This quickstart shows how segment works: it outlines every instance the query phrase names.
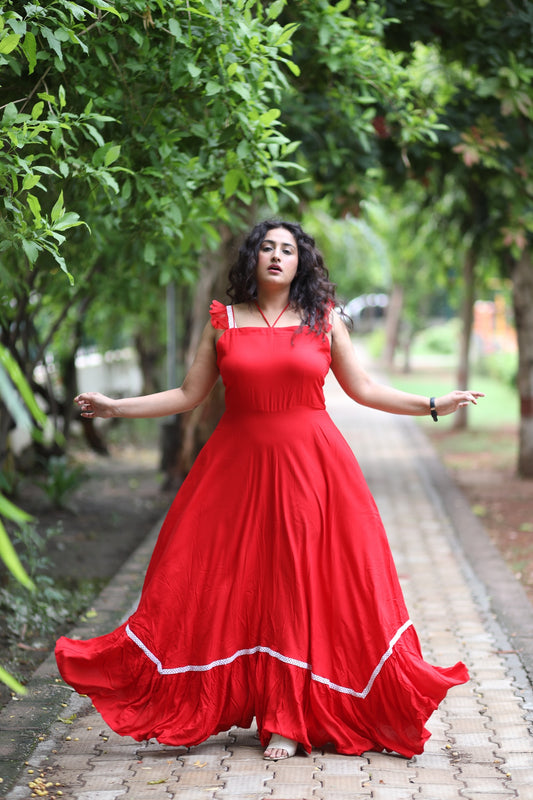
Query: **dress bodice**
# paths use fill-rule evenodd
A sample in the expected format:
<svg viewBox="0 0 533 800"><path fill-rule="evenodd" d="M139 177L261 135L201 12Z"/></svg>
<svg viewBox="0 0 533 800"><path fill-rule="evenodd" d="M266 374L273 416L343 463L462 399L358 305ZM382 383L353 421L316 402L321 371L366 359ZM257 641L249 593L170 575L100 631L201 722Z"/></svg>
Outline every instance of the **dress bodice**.
<svg viewBox="0 0 533 800"><path fill-rule="evenodd" d="M302 407L319 410L325 409L323 388L325 378L331 363L330 345L326 336L317 334L306 328L300 330L298 326L250 327L230 327L233 322L231 314L229 324L226 307L215 301L210 308L213 326L224 331L217 343L217 356L219 368L225 388L226 406L227 411L250 412L278 412Z"/></svg>

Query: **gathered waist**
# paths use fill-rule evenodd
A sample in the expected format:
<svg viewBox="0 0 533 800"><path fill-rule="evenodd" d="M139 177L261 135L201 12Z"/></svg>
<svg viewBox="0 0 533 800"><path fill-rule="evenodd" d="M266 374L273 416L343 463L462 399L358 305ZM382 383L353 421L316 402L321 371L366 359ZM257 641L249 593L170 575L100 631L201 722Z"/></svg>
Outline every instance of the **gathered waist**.
<svg viewBox="0 0 533 800"><path fill-rule="evenodd" d="M295 405L290 407L278 408L250 408L249 406L241 408L237 407L226 408L223 417L229 420L242 420L246 418L250 418L257 422L262 417L285 417L289 418L302 417L316 417L318 415L328 415L325 406L321 407L312 407L308 405Z"/></svg>

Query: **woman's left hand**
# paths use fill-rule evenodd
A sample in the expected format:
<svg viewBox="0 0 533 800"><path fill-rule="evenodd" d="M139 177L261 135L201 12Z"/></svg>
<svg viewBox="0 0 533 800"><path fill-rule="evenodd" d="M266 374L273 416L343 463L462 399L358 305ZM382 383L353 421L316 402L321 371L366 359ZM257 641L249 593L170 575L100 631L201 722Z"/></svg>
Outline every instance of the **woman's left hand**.
<svg viewBox="0 0 533 800"><path fill-rule="evenodd" d="M447 394L435 399L435 407L438 416L445 416L455 412L459 408L467 406L471 403L477 406L477 399L485 396L483 392L455 390Z"/></svg>

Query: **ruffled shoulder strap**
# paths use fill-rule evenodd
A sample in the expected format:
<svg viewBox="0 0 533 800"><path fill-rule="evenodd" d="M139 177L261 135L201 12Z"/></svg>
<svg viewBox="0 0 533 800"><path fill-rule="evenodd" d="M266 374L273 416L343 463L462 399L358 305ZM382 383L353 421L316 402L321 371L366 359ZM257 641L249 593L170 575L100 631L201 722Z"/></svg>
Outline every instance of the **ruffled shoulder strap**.
<svg viewBox="0 0 533 800"><path fill-rule="evenodd" d="M226 306L217 300L213 300L210 306L211 325L216 329L224 330L235 327L234 315L232 306Z"/></svg>

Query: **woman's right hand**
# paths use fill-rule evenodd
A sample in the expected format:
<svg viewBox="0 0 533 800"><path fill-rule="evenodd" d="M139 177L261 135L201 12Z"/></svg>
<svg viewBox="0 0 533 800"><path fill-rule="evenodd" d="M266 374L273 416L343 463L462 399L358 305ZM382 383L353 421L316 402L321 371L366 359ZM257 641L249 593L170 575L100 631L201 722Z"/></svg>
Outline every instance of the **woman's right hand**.
<svg viewBox="0 0 533 800"><path fill-rule="evenodd" d="M80 408L81 412L81 416L91 419L96 417L107 418L115 417L116 405L116 401L98 392L86 392L77 396L74 400Z"/></svg>

